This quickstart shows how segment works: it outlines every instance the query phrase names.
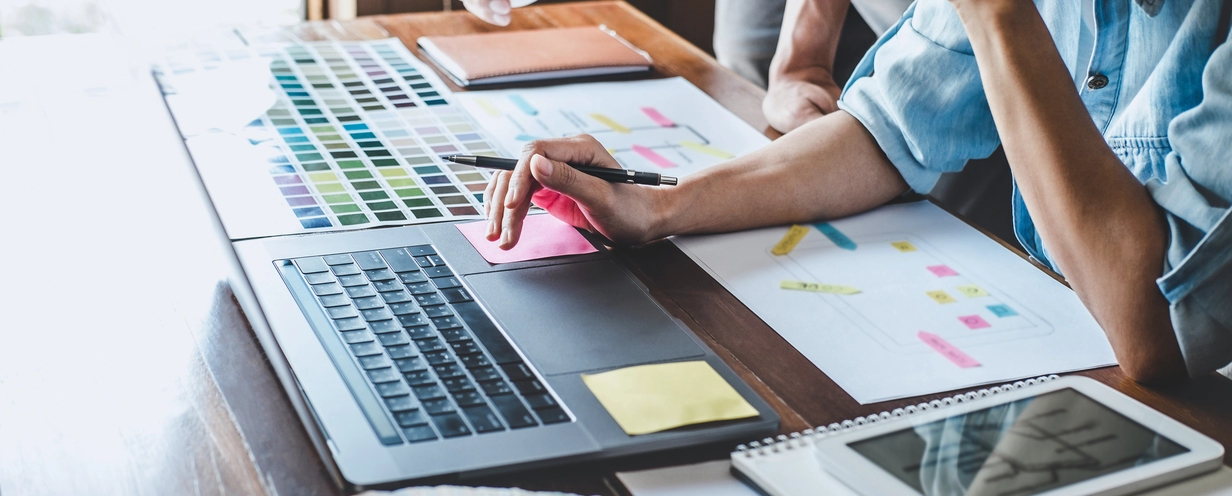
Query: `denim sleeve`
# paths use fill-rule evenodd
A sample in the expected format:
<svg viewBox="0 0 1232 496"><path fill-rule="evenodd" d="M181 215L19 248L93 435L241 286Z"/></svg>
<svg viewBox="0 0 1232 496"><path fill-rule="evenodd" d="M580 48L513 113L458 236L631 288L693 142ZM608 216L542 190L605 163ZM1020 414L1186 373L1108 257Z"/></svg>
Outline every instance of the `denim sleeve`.
<svg viewBox="0 0 1232 496"><path fill-rule="evenodd" d="M1166 160L1166 182L1152 181L1147 183L1148 190L1165 212L1171 235L1164 275L1156 282L1170 303L1171 319L1189 374L1196 377L1220 368L1232 361L1232 208L1232 77L1232 42L1227 42L1212 54L1204 70L1202 83L1203 99L1197 106L1179 115L1170 123L1168 132L1172 150Z"/></svg>
<svg viewBox="0 0 1232 496"><path fill-rule="evenodd" d="M958 17L948 0L918 0L905 14L874 46L860 63L844 91L838 107L858 119L869 131L908 184L917 192L928 193L942 173L960 171L969 159L988 157L997 148L999 140L983 89L970 43Z"/></svg>

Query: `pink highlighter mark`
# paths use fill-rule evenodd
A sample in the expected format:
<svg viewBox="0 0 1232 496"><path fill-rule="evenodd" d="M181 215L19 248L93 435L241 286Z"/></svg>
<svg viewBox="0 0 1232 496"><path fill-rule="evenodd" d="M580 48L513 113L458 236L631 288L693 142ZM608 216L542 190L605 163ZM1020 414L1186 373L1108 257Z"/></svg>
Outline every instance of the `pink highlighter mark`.
<svg viewBox="0 0 1232 496"><path fill-rule="evenodd" d="M978 329L992 327L989 323L979 315L968 315L966 316L959 316L958 319L959 320L970 329Z"/></svg>
<svg viewBox="0 0 1232 496"><path fill-rule="evenodd" d="M677 125L671 120L652 107L642 107L641 110L653 121L657 124L663 127L674 127Z"/></svg>
<svg viewBox="0 0 1232 496"><path fill-rule="evenodd" d="M928 266L927 269L928 270L938 277L942 277L957 276L959 275L956 271L946 265L936 265L932 266Z"/></svg>
<svg viewBox="0 0 1232 496"><path fill-rule="evenodd" d="M970 368L982 366L980 363L939 336L925 331L919 331L917 337L923 342L961 368Z"/></svg>
<svg viewBox="0 0 1232 496"><path fill-rule="evenodd" d="M675 168L676 164L665 158L649 148L639 145L632 145L631 149L636 153L662 168Z"/></svg>
<svg viewBox="0 0 1232 496"><path fill-rule="evenodd" d="M488 220L460 224L456 224L457 229L461 232L484 259L493 264L507 263L562 256L598 252L596 248L573 227L547 214L538 214L525 217L519 242L511 249L507 251L499 249L499 241L488 241L486 237Z"/></svg>

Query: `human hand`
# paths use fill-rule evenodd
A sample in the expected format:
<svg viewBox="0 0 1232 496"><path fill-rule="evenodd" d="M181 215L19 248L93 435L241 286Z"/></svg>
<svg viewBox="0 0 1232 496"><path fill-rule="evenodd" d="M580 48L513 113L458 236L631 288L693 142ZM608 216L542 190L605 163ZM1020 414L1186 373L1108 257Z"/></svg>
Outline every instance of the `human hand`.
<svg viewBox="0 0 1232 496"><path fill-rule="evenodd" d="M785 133L824 115L838 110L837 103L841 90L829 74L809 78L781 76L772 80L763 103L763 112L771 126L778 131Z"/></svg>
<svg viewBox="0 0 1232 496"><path fill-rule="evenodd" d="M500 26L505 26L509 25L511 19L510 14L512 8L510 0L463 0L466 9L485 21L492 24Z"/></svg>
<svg viewBox="0 0 1232 496"><path fill-rule="evenodd" d="M531 142L526 146L514 171L500 171L493 175L485 192L485 213L488 219L487 240L492 241L500 240L501 249L511 249L520 238L523 221L532 202L568 224L597 233L616 243L637 244L656 238L654 232L664 191L657 187L613 183L587 175L571 167L567 163L620 169L619 165L600 143L588 134L574 137Z"/></svg>

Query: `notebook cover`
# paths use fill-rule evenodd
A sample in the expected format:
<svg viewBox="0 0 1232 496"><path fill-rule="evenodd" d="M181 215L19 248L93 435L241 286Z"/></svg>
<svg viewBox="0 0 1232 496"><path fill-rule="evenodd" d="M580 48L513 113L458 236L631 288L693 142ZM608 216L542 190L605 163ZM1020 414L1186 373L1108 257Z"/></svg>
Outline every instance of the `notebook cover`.
<svg viewBox="0 0 1232 496"><path fill-rule="evenodd" d="M453 72L452 65L463 73L453 75L462 80L476 82L489 78L511 75L595 68L626 67L634 68L650 66L650 61L639 52L599 27L560 28L446 36L421 37L419 43L436 58L441 57L441 65Z"/></svg>

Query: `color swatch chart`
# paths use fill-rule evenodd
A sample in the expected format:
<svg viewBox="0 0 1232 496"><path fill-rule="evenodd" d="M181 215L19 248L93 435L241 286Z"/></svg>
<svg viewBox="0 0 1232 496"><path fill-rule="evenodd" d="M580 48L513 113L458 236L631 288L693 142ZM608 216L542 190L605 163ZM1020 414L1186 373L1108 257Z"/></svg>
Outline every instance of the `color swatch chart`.
<svg viewBox="0 0 1232 496"><path fill-rule="evenodd" d="M244 197L262 194L251 187L237 184L253 182L251 171L237 171L236 166L209 159L219 145L190 136L189 146L216 203L233 203L245 213L231 212L221 204L219 209L231 239L311 231L359 228L384 224L403 224L481 217L483 195L488 175L469 166L445 163L438 156L451 153L497 154L477 124L451 100L446 87L395 39L375 41L337 42L333 41L261 46L257 48L272 77L273 104L237 132L254 151L248 165L263 172L266 195L276 195L281 207Z"/></svg>
<svg viewBox="0 0 1232 496"><path fill-rule="evenodd" d="M764 145L769 140L682 78L667 79L613 83L588 83L544 88L466 92L457 95L459 102L492 134L507 153L517 154L526 143L534 140L588 134L600 141L622 166L628 169L651 171L683 176L750 152Z"/></svg>

